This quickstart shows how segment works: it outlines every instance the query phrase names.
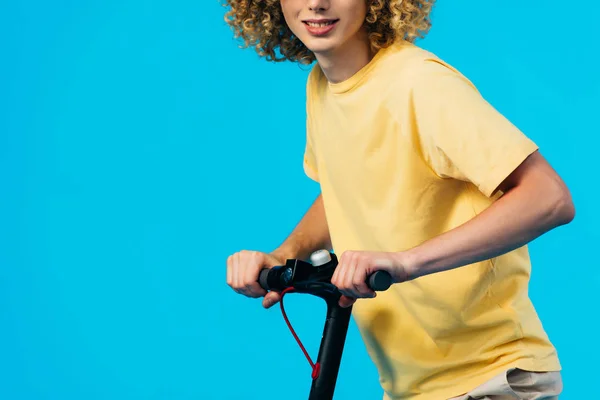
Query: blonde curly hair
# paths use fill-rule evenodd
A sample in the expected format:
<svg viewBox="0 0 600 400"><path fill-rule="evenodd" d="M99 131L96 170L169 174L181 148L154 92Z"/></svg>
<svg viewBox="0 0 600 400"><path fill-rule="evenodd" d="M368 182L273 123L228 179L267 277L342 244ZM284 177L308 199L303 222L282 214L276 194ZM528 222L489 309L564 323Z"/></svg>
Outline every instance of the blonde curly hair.
<svg viewBox="0 0 600 400"><path fill-rule="evenodd" d="M309 65L315 60L315 56L292 32L286 24L280 5L280 0L224 0L223 6L231 9L225 13L225 21L233 29L235 39L242 37L244 43L243 48L253 47L260 56L274 62L289 61ZM398 40L413 42L419 38L424 38L431 26L430 13L436 0L366 0L368 4L368 10L365 22L372 50L375 52L382 48L388 47ZM280 57L275 53L279 49Z"/></svg>

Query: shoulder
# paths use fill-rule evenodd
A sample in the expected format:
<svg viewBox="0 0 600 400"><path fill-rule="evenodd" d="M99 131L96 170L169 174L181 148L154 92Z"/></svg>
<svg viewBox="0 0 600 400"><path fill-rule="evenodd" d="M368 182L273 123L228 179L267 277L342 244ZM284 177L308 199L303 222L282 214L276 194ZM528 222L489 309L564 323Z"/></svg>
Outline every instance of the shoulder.
<svg viewBox="0 0 600 400"><path fill-rule="evenodd" d="M434 53L414 44L409 43L401 45L397 45L387 56L385 61L382 65L382 74L388 77L391 88L409 90L434 88L442 82L456 80L475 88L472 82L455 67L451 64Z"/></svg>
<svg viewBox="0 0 600 400"><path fill-rule="evenodd" d="M455 67L432 52L428 51L410 43L404 50L393 52L387 55L380 69L380 74L386 82L385 90L382 100L383 105L395 113L400 109L409 110L416 113L419 108L434 108L455 101L460 101L464 106L464 101L480 101L480 94L473 83Z"/></svg>

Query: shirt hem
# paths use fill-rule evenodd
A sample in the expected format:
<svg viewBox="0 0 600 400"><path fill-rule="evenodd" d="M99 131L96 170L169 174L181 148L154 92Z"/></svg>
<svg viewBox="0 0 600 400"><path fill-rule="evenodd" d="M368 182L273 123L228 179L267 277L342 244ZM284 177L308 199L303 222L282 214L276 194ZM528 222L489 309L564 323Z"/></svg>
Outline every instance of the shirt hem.
<svg viewBox="0 0 600 400"><path fill-rule="evenodd" d="M534 143L530 141L528 145L519 150L514 152L505 162L495 168L487 181L480 186L480 190L488 197L492 196L500 184L513 172L532 154L539 150L539 147Z"/></svg>

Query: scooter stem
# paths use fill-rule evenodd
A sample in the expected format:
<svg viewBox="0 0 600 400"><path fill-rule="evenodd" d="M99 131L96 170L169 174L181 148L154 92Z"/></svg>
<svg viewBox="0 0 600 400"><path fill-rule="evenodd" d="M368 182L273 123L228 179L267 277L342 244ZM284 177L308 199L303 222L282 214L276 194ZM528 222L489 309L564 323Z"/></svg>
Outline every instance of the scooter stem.
<svg viewBox="0 0 600 400"><path fill-rule="evenodd" d="M327 315L317 361L320 365L320 372L317 378L313 380L309 396L309 400L332 400L335 388L347 333L352 311L352 306L343 309L338 303L340 297L332 294L328 296L320 296L327 302Z"/></svg>

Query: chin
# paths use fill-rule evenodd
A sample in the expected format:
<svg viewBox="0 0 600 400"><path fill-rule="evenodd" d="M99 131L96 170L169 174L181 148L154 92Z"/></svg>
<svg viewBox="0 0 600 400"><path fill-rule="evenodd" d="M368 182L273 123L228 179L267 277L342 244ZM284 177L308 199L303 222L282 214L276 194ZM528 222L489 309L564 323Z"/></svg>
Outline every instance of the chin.
<svg viewBox="0 0 600 400"><path fill-rule="evenodd" d="M304 45L312 52L316 55L321 54L326 54L330 53L335 49L335 45L330 43L321 43L319 44L309 43Z"/></svg>

